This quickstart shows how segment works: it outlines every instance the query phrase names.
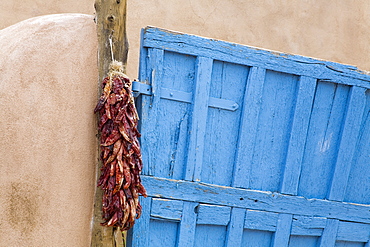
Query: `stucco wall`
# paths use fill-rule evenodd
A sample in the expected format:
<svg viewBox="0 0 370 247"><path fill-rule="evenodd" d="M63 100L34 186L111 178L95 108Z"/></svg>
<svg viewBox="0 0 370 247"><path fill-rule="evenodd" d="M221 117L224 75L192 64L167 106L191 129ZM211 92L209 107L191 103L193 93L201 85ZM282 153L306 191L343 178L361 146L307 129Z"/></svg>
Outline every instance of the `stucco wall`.
<svg viewBox="0 0 370 247"><path fill-rule="evenodd" d="M129 56L131 62L128 66L129 71L135 70L137 62L137 51L140 28L147 25L157 26L218 39L284 52L302 55L354 65L365 70L370 70L370 47L369 43L370 37L370 1L366 0L349 1L345 0L305 0L301 1L279 0L270 1L240 0L221 1L215 0L159 1L147 1L129 1L128 10L128 20L131 49Z"/></svg>
<svg viewBox="0 0 370 247"><path fill-rule="evenodd" d="M97 96L97 75L96 50L97 44L93 16L77 14L79 15L57 15L40 17L22 22L0 31L0 110L1 114L0 127L0 246L34 247L45 246L90 246L90 228L93 206L95 182L95 167L97 160L96 123L93 111Z"/></svg>
<svg viewBox="0 0 370 247"><path fill-rule="evenodd" d="M280 0L269 1L243 0L231 0L227 1L213 0L174 0L160 1L146 0L134 1L128 0L128 33L130 45L128 71L129 77L136 77L137 73L139 38L141 28L150 25L239 43L284 52L297 54L354 65L365 70L370 70L370 45L368 45L370 38L369 28L370 24L370 1L366 0L349 1L345 0L304 0L300 1ZM13 0L13 1L0 1L0 28L37 15L67 12L94 13L94 0L65 0L61 1L53 0Z"/></svg>

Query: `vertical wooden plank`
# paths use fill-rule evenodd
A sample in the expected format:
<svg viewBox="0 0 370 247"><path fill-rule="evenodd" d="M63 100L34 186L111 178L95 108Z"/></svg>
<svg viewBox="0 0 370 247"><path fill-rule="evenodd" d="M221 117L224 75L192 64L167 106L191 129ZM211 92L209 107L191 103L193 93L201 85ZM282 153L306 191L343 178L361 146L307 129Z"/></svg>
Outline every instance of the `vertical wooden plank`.
<svg viewBox="0 0 370 247"><path fill-rule="evenodd" d="M130 238L131 246L130 244L127 246L136 247L149 247L149 239L150 235L148 234L150 221L151 207L151 199L150 197L146 198L140 197L140 204L142 205L143 211L141 216L136 222L133 229L132 230Z"/></svg>
<svg viewBox="0 0 370 247"><path fill-rule="evenodd" d="M210 86L212 70L213 60L209 58L203 57L198 57L196 63L195 87L193 94L193 104L191 126L189 141L188 155L186 168L185 179L186 180L200 181L200 177L201 173L203 157L204 145L204 141L207 118L208 107Z"/></svg>
<svg viewBox="0 0 370 247"><path fill-rule="evenodd" d="M238 145L232 186L236 187L249 188L249 183L255 142L257 131L258 121L262 100L263 88L266 71L264 68L252 67L249 74L244 98L239 140L238 141Z"/></svg>
<svg viewBox="0 0 370 247"><path fill-rule="evenodd" d="M249 185L251 189L270 191L277 191L280 189L287 149L291 132L292 121L299 83L299 76L268 70L265 77L262 104L260 111L257 136L255 140L250 180Z"/></svg>
<svg viewBox="0 0 370 247"><path fill-rule="evenodd" d="M293 195L297 195L298 185L301 168L304 152L304 147L306 142L306 138L311 112L314 97L316 86L316 79L311 77L301 76L299 83L299 89L296 103L294 116L289 144L288 149L285 167L283 179L281 187L281 193L289 194Z"/></svg>
<svg viewBox="0 0 370 247"><path fill-rule="evenodd" d="M147 65L148 52L148 48L147 48L143 46L144 40L144 34L145 30L143 29L141 30L140 41L140 49L139 62L139 66L138 77L139 81L144 82L144 81L148 82L149 80L146 69Z"/></svg>
<svg viewBox="0 0 370 247"><path fill-rule="evenodd" d="M227 229L226 243L225 247L240 247L242 243L243 234L244 226L244 222L246 210L241 208L233 208L231 213L231 217L230 222Z"/></svg>
<svg viewBox="0 0 370 247"><path fill-rule="evenodd" d="M178 243L177 247L192 247L194 246L195 238L195 232L197 215L196 214L195 209L198 204L199 203L189 202L184 202L182 217L180 224L179 234L178 239Z"/></svg>
<svg viewBox="0 0 370 247"><path fill-rule="evenodd" d="M327 219L327 223L320 240L320 244L319 247L334 247L335 245L337 234L339 224L339 220L333 219Z"/></svg>
<svg viewBox="0 0 370 247"><path fill-rule="evenodd" d="M276 231L274 235L273 243L272 246L275 247L279 247L288 246L289 242L290 235L292 222L292 215L290 214L279 214L279 216Z"/></svg>
<svg viewBox="0 0 370 247"><path fill-rule="evenodd" d="M187 159L189 127L188 123L191 117L192 101L192 92L194 89L196 57L188 56L183 54L173 53L165 51L164 56L161 76L161 80L159 81L160 87L154 90L157 95L160 89L160 99L157 104L152 97L142 96L147 100L142 104L149 112L151 117L154 106L157 112L156 117L153 123L147 123L156 125L155 134L156 142L161 144L155 146L156 153L152 153L155 157L155 171L154 175L158 177L165 177L177 179L184 179L185 167ZM188 95L188 103L171 100L178 95ZM146 115L143 114L142 120L144 126L145 125ZM151 75L151 71L148 67L148 74ZM143 145L152 145L147 143L143 143ZM162 98L167 95L168 99ZM152 103L152 108L149 107Z"/></svg>
<svg viewBox="0 0 370 247"><path fill-rule="evenodd" d="M346 190L353 156L355 151L357 140L361 126L362 116L363 116L366 99L365 93L366 89L354 86L351 89L347 112L342 133L336 164L334 172L331 186L328 198L329 200L343 201Z"/></svg>
<svg viewBox="0 0 370 247"><path fill-rule="evenodd" d="M370 247L370 232L368 236L368 240L365 244L364 247Z"/></svg>
<svg viewBox="0 0 370 247"><path fill-rule="evenodd" d="M313 108L311 114L309 128L307 136L299 183L298 191L298 195L308 198L314 198L323 199L327 198L338 151L342 126L344 121L346 108L348 100L350 87L343 85L319 81L316 90Z"/></svg>
<svg viewBox="0 0 370 247"><path fill-rule="evenodd" d="M208 110L207 122L205 138L205 147L204 152L201 178L203 182L225 186L229 186L232 184L234 167L235 163L235 158L239 136L239 132L242 109L243 102L245 90L247 83L250 68L245 66L219 61L214 61L212 73L210 92L210 106ZM211 107L211 102L212 98L216 99L233 101L235 111L230 111Z"/></svg>
<svg viewBox="0 0 370 247"><path fill-rule="evenodd" d="M370 154L370 147L369 143L370 137L370 90L366 90L366 104L364 114L358 139L357 145L353 159L349 177L345 196L343 201L362 204L370 204Z"/></svg>
<svg viewBox="0 0 370 247"><path fill-rule="evenodd" d="M141 139L143 144L142 146L143 166L142 173L146 175L155 175L156 162L157 152L156 146L150 145L148 144L158 143L158 130L157 122L159 111L159 104L161 87L161 83L163 71L163 63L164 51L160 49L152 49L148 49L148 62L147 69L146 73L152 87L152 95L147 97L143 97L142 102L143 107L142 112L142 121L141 132L142 136Z"/></svg>

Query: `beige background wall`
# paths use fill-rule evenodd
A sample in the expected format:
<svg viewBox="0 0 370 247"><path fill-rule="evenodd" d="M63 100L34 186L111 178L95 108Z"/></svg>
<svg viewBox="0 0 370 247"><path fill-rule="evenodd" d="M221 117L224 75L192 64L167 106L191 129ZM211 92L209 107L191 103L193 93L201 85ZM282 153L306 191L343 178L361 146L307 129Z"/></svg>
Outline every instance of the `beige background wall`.
<svg viewBox="0 0 370 247"><path fill-rule="evenodd" d="M95 117L92 112L97 99L96 42L95 26L92 15L42 17L18 24L0 31L0 111L3 115L0 119L0 215L0 246L89 246L90 226L95 185L94 176L97 153ZM239 0L218 1L214 0L170 0L164 1L128 0L128 33L130 45L128 68L128 75L133 79L137 74L140 28L149 25L285 52L303 55L355 65L362 69L370 70L369 46L370 1L328 0L273 1ZM40 15L68 12L94 14L93 0L48 0L15 0L0 2L0 29L28 18Z"/></svg>
<svg viewBox="0 0 370 247"><path fill-rule="evenodd" d="M138 53L140 29L148 25L156 26L193 34L225 40L278 51L297 54L354 65L364 70L370 70L370 43L370 0L301 0L297 1L285 0L229 0L225 1L217 0L128 0L128 33L130 45L128 73L132 78L137 76ZM92 14L94 13L94 0L14 0L10 1L0 1L0 29L22 20L39 15L70 12Z"/></svg>
<svg viewBox="0 0 370 247"><path fill-rule="evenodd" d="M89 246L95 184L95 166L97 162L96 121L93 112L97 97L96 37L94 24L91 20L92 15L65 15L46 16L25 21L7 28L0 30L0 101L0 239L0 247L70 247ZM87 45L84 40L90 41Z"/></svg>

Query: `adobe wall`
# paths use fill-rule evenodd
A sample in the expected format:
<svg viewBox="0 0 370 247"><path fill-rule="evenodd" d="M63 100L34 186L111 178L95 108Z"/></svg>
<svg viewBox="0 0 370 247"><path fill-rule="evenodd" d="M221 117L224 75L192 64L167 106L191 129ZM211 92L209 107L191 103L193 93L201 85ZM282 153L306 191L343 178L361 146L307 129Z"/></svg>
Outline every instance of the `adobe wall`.
<svg viewBox="0 0 370 247"><path fill-rule="evenodd" d="M93 16L78 14L74 15L58 15L39 17L22 22L0 31L0 109L0 136L0 246L38 247L43 246L90 246L90 228L93 206L95 182L95 166L97 161L96 122L93 112L97 96L97 74L96 51L97 44Z"/></svg>

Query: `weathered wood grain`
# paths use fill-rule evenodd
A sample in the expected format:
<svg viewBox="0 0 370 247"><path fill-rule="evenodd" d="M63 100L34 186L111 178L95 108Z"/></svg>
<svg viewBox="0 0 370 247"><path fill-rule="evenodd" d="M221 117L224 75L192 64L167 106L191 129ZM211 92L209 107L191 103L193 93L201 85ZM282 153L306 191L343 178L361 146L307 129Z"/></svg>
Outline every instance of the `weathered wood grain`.
<svg viewBox="0 0 370 247"><path fill-rule="evenodd" d="M286 159L286 151L291 133L291 121L293 114L294 103L296 100L296 93L298 86L298 76L270 71L266 71L266 73L262 97L260 112L258 120L257 134L254 143L254 149L252 155L252 159L251 174L249 184L249 188L258 190L273 191L279 191L284 167L284 163Z"/></svg>
<svg viewBox="0 0 370 247"><path fill-rule="evenodd" d="M279 214L274 212L261 211L253 210L247 210L247 211L244 224L244 228L250 229L253 230L268 231L275 232L276 230Z"/></svg>
<svg viewBox="0 0 370 247"><path fill-rule="evenodd" d="M147 247L151 246L148 231L150 228L150 223L151 203L151 199L150 197L146 198L140 197L140 203L144 209L142 213L141 218L137 220L134 227L134 231L131 230L129 233L129 238L127 242L128 246L134 246Z"/></svg>
<svg viewBox="0 0 370 247"><path fill-rule="evenodd" d="M347 109L346 117L343 128L341 136L341 142L339 147L337 159L329 194L328 198L331 200L343 201L346 192L349 175L353 158L358 140L359 133L360 129L366 101L365 92L365 88L353 87L351 88L350 97Z"/></svg>
<svg viewBox="0 0 370 247"><path fill-rule="evenodd" d="M359 133L358 141L356 145L355 152L351 165L351 170L350 172L346 190L346 194L344 200L348 202L360 203L365 204L370 204L370 163L370 144L369 146L370 140L370 90L367 90L365 94L366 94L366 103Z"/></svg>
<svg viewBox="0 0 370 247"><path fill-rule="evenodd" d="M328 219L327 222L325 229L324 229L322 237L320 239L320 247L334 247L336 241L339 223L339 221L335 219Z"/></svg>
<svg viewBox="0 0 370 247"><path fill-rule="evenodd" d="M146 58L145 66L147 69L145 77L151 85L152 89L152 95L148 96L141 96L142 107L141 124L142 143L150 145L142 145L144 167L143 174L182 179L184 175L183 165L187 157L187 143L188 127L191 110L191 104L182 102L170 101L161 98L162 90L165 92L167 87L178 92L191 95L195 70L194 64L195 58L166 52L158 49L149 49ZM160 145L151 145L148 143L156 143Z"/></svg>
<svg viewBox="0 0 370 247"><path fill-rule="evenodd" d="M370 226L369 224L365 224L349 222L339 222L339 224L337 234L337 240L341 241L360 242L364 243L368 242L370 233Z"/></svg>
<svg viewBox="0 0 370 247"><path fill-rule="evenodd" d="M236 162L233 175L233 187L250 188L250 181L253 162L252 164L255 142L257 135L258 122L262 100L262 96L266 70L261 68L252 67L249 73L243 105L242 107L243 111L241 119L240 132L237 149Z"/></svg>
<svg viewBox="0 0 370 247"><path fill-rule="evenodd" d="M319 81L316 90L312 110L309 121L310 121L304 151L304 158L301 167L301 172L298 190L298 195L310 198L326 199L328 193L337 156L344 116L345 115L349 91L350 87L343 85Z"/></svg>
<svg viewBox="0 0 370 247"><path fill-rule="evenodd" d="M163 199L153 198L152 200L151 213L151 217L162 219L174 220L179 221L181 220L182 211L183 207L183 201L173 200Z"/></svg>
<svg viewBox="0 0 370 247"><path fill-rule="evenodd" d="M321 217L310 217L298 215L294 215L293 218L292 226L292 230L291 234L293 235L310 236L321 236L324 228L325 228L327 220L327 218Z"/></svg>
<svg viewBox="0 0 370 247"><path fill-rule="evenodd" d="M149 240L149 245L150 247L157 246L176 246L177 237L178 231L178 227L179 223L172 221L168 221L160 220L153 218L155 219L151 219L149 227L146 232L146 235L141 237L150 239Z"/></svg>
<svg viewBox="0 0 370 247"><path fill-rule="evenodd" d="M217 225L226 226L229 224L230 220L231 209L230 207L211 205L204 204L200 204L198 207L197 212L198 210L197 217L197 224L210 225Z"/></svg>
<svg viewBox="0 0 370 247"><path fill-rule="evenodd" d="M195 240L194 247L203 247L207 246L218 247L223 247L225 243L226 235L226 228L225 226L213 225L197 225L195 237Z"/></svg>
<svg viewBox="0 0 370 247"><path fill-rule="evenodd" d="M180 91L167 88L161 88L161 98L164 99L182 102L188 103L192 103L193 101L193 93L189 92ZM213 97L209 97L207 107L209 106L210 107L217 108L225 110L234 111L238 109L238 104L235 102L231 100L222 99ZM198 92L195 89L194 92ZM147 95L151 95L149 92Z"/></svg>
<svg viewBox="0 0 370 247"><path fill-rule="evenodd" d="M350 66L269 51L152 28L143 29L140 69L140 79L154 89L154 93L141 96L138 101L141 106L142 141L144 160L143 183L147 189L152 207L143 224L137 222L138 229L149 229L150 233L142 241L144 245L149 241L153 246L187 246L204 247L245 246L249 247L264 246L284 247L291 246L362 246L369 241L370 209L369 201L370 189L369 153L370 129L370 76Z"/></svg>
<svg viewBox="0 0 370 247"><path fill-rule="evenodd" d="M290 135L289 145L287 148L287 155L285 163L284 173L281 188L281 193L293 195L296 195L298 191L298 187L301 171L301 167L304 154L304 150L311 112L315 92L316 86L316 78L301 76L299 83L299 87L297 95L292 123L292 127Z"/></svg>
<svg viewBox="0 0 370 247"><path fill-rule="evenodd" d="M208 58L198 57L196 63L195 82L195 86L193 94L193 104L191 116L191 128L189 132L189 140L185 176L185 180L200 181L203 161L203 157L205 132L207 122L207 118L209 103L209 95L213 62L213 60Z"/></svg>
<svg viewBox="0 0 370 247"><path fill-rule="evenodd" d="M290 236L292 220L292 215L290 214L279 214L276 231L274 237L273 242L273 246L288 246Z"/></svg>
<svg viewBox="0 0 370 247"><path fill-rule="evenodd" d="M115 60L122 62L125 67L127 60L128 45L126 33L126 12L127 0L96 0L94 5L96 12L96 16L95 20L97 25L98 49L98 65L99 75L98 79L99 83L99 96L101 92L100 82L106 77L109 69L109 66L112 61L112 54L110 46L110 38L112 41L113 56ZM95 193L93 224L91 246L123 246L122 237L118 229L105 227L101 226L102 213L101 209L102 205L102 190L97 189ZM97 177L100 177L100 162L97 166Z"/></svg>
<svg viewBox="0 0 370 247"><path fill-rule="evenodd" d="M194 246L195 238L196 218L196 214L195 210L198 203L190 202L184 202L184 206L183 211L182 218L179 229L178 242L178 246Z"/></svg>
<svg viewBox="0 0 370 247"><path fill-rule="evenodd" d="M112 60L112 55L111 53L109 39L112 39L113 56L115 60L122 62L125 66L127 61L128 45L126 30L126 18L127 0L96 0L94 5L96 12L96 19L98 39L98 56L99 78L99 82L106 76L109 69L109 65Z"/></svg>
<svg viewBox="0 0 370 247"><path fill-rule="evenodd" d="M200 56L209 57L217 60L274 70L288 73L313 77L330 82L334 82L349 85L356 85L361 87L370 88L369 77L368 72L359 71L356 67L352 66L295 55L280 53L242 45L185 34L152 27L148 27L144 30L143 47L156 47L185 54L190 54L194 56Z"/></svg>
<svg viewBox="0 0 370 247"><path fill-rule="evenodd" d="M227 234L225 246L228 247L237 247L241 246L242 242L243 233L244 227L244 220L246 212L246 210L245 209L237 208L232 208L230 220L230 222L227 229Z"/></svg>
<svg viewBox="0 0 370 247"><path fill-rule="evenodd" d="M319 217L335 218L348 221L370 223L370 206L316 199L307 199L303 197L286 195L270 192L244 189L200 183L152 177L148 176L143 176L143 183L148 189L148 195L156 197L189 201L210 204L259 210L280 213L290 213L296 215L314 216Z"/></svg>
<svg viewBox="0 0 370 247"><path fill-rule="evenodd" d="M239 133L241 114L241 107L233 112L218 109L208 108L207 122L205 136L204 154L201 175L201 181L221 185L229 186L232 182L235 157L237 149L237 142L239 137ZM210 92L210 97L226 100L233 100L237 105L242 105L249 69L248 67L219 61L215 61L213 67Z"/></svg>
<svg viewBox="0 0 370 247"><path fill-rule="evenodd" d="M243 237L242 244L241 246L245 247L249 247L264 246L262 247L268 246L272 246L272 241L274 233L272 232L266 231L246 230L243 233Z"/></svg>
<svg viewBox="0 0 370 247"><path fill-rule="evenodd" d="M156 143L159 138L156 130L159 112L159 105L161 85L160 84L163 74L163 61L164 51L159 49L150 49L148 52L148 79L151 84L152 92L152 96L143 97L142 102L142 110L143 114L141 116L142 120L141 127L141 132L142 136L141 141L145 143ZM157 155L158 149L154 146L142 145L143 166L142 170L143 174L152 175L156 172L158 173L161 171L156 171ZM151 122L151 124L145 124L145 122Z"/></svg>
<svg viewBox="0 0 370 247"><path fill-rule="evenodd" d="M299 246L312 247L316 247L319 245L317 245L319 237L314 236L296 235L292 235L289 240L289 245L287 246Z"/></svg>

